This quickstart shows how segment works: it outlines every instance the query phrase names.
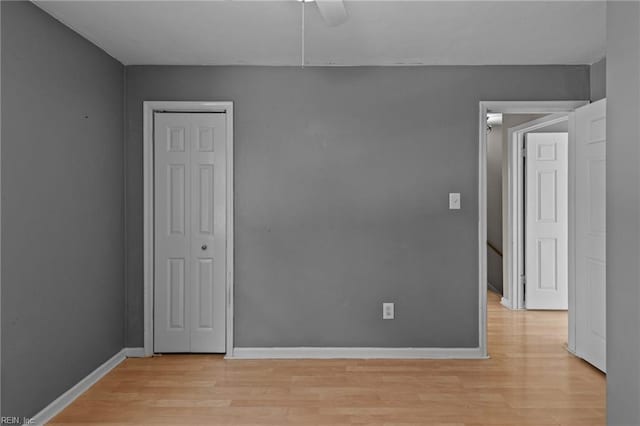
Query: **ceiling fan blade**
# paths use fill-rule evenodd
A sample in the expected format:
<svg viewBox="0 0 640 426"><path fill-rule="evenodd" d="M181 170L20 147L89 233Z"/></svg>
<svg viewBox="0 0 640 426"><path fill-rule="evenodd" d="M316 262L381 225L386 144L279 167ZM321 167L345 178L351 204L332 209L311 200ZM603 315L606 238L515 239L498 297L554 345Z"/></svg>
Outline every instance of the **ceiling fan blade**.
<svg viewBox="0 0 640 426"><path fill-rule="evenodd" d="M317 5L320 13L324 20L328 26L336 26L341 24L346 21L347 17L347 13L344 5L343 0L316 0L315 2Z"/></svg>

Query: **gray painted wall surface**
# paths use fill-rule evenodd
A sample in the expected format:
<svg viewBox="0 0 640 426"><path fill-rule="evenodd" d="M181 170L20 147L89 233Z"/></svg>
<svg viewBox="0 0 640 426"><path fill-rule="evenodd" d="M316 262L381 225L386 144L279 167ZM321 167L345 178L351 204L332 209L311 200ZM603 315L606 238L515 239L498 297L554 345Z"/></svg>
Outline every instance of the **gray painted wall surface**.
<svg viewBox="0 0 640 426"><path fill-rule="evenodd" d="M607 347L608 424L612 426L640 425L640 270L637 263L640 258L640 41L640 3L609 1L607 8L607 238Z"/></svg>
<svg viewBox="0 0 640 426"><path fill-rule="evenodd" d="M126 346L143 346L142 101L147 100L230 100L235 102L236 257L235 324L237 346L304 346L473 347L478 345L477 237L478 107L479 100L510 100L589 99L589 66L326 68L264 67L188 67L127 66L126 230L127 246L127 309ZM396 302L396 320L381 321L381 302ZM462 211L448 211L448 192L462 193Z"/></svg>
<svg viewBox="0 0 640 426"><path fill-rule="evenodd" d="M29 2L2 2L2 180L2 416L30 416L35 414L123 347L124 290L123 283L123 66Z"/></svg>
<svg viewBox="0 0 640 426"><path fill-rule="evenodd" d="M606 58L604 58L599 61L591 65L590 69L590 73L591 101L596 101L602 99L606 97Z"/></svg>

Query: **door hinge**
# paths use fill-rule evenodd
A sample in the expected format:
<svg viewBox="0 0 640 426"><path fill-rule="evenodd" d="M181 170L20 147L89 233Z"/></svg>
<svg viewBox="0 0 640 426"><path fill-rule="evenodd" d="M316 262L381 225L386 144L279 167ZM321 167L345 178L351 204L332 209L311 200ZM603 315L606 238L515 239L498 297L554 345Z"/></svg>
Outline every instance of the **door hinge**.
<svg viewBox="0 0 640 426"><path fill-rule="evenodd" d="M522 157L526 157L527 152L526 147L523 147L521 151L521 153Z"/></svg>

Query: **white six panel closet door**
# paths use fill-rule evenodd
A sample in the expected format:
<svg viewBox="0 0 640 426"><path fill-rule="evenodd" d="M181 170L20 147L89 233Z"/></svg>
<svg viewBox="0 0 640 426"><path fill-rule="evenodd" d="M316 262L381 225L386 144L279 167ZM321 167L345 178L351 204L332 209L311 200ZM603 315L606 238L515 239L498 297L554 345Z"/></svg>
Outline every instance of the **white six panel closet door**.
<svg viewBox="0 0 640 426"><path fill-rule="evenodd" d="M225 353L226 297L225 280L226 268L226 118L224 113L154 113L154 204L155 208L154 351L159 353L178 352Z"/></svg>
<svg viewBox="0 0 640 426"><path fill-rule="evenodd" d="M527 133L526 138L525 259L525 305L527 309L538 309L568 310L568 133Z"/></svg>

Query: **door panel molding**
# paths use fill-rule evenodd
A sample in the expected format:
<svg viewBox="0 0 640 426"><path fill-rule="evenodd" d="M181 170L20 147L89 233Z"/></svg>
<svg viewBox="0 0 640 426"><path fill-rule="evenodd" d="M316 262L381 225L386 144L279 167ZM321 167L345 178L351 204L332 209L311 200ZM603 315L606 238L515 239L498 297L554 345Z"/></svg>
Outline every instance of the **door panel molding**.
<svg viewBox="0 0 640 426"><path fill-rule="evenodd" d="M226 255L225 251L226 201L225 188L226 168L226 115L221 113L155 112L154 117L155 219L154 351L161 353L190 352L225 353L226 293L225 283ZM164 269L167 259L182 257L182 262L168 272ZM185 129L175 140L166 142L167 137L173 138L175 128ZM168 178L163 172L168 167L171 171ZM166 145L178 147L174 150L166 150ZM204 316L208 326L201 326ZM214 189L214 171L217 175Z"/></svg>
<svg viewBox="0 0 640 426"><path fill-rule="evenodd" d="M525 136L527 154L526 159L525 197L526 203L525 228L526 309L553 309L564 310L568 308L568 133L544 133L528 132ZM542 156L538 155L546 149L546 154Z"/></svg>
<svg viewBox="0 0 640 426"><path fill-rule="evenodd" d="M233 140L233 102L189 101L144 101L143 106L143 160L144 250L144 356L152 356L154 348L153 336L154 324L153 310L154 302L154 225L155 210L154 205L154 112L202 112L225 113L226 121L226 137L222 142L226 151L226 169L225 173L226 183L225 193L226 201L226 225L222 231L225 236L223 243L226 256L226 274L221 277L225 282L225 302L226 306L225 331L226 357L233 356L233 332L234 242L234 221ZM184 151L184 136L181 149L180 131L172 131L167 139L169 143L168 150L177 151ZM199 134L199 149L206 152L214 149L210 144L206 129Z"/></svg>

